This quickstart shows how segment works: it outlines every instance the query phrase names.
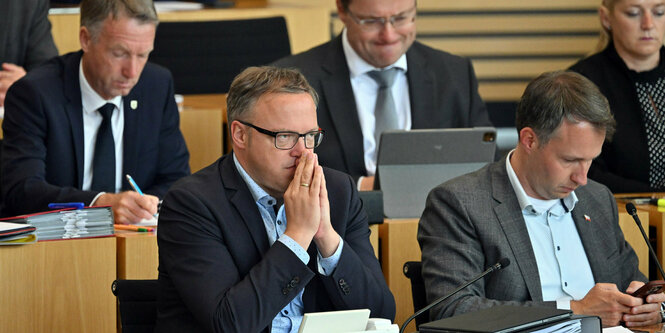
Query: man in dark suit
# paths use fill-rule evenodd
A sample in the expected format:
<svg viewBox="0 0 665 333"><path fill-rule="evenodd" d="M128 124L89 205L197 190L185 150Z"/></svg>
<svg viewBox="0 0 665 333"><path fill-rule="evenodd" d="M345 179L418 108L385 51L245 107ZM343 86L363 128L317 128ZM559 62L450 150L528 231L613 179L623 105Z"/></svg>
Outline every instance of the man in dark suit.
<svg viewBox="0 0 665 333"><path fill-rule="evenodd" d="M491 126L485 106L477 91L477 82L471 62L466 59L433 49L415 41L416 33L416 0L337 0L338 13L345 26L343 33L333 40L303 53L279 60L276 64L281 67L294 67L300 69L321 97L318 109L319 125L326 130L326 140L317 151L322 165L349 173L354 179L369 176L361 181L361 188L371 188L376 167L377 139L382 130L395 129L449 128L460 127ZM392 102L390 126L378 124L386 121L379 108L382 98L381 86L376 75L395 71L393 81L388 86Z"/></svg>
<svg viewBox="0 0 665 333"><path fill-rule="evenodd" d="M616 202L607 187L586 178L591 161L599 155L604 141L613 134L614 122L607 101L594 85L581 75L570 72L554 72L541 75L528 85L517 109L516 125L519 132L518 146L506 157L475 172L456 178L437 187L430 194L419 225L418 238L422 250L423 274L429 301L442 296L504 257L510 259L511 265L468 287L431 311L432 319L445 317L502 304L567 308L578 314L600 315L604 326L616 326L621 320L629 326L640 326L661 322L660 305L665 299L663 293L650 295L644 300L629 295L641 286L646 279L638 270L638 259L619 228Z"/></svg>
<svg viewBox="0 0 665 333"><path fill-rule="evenodd" d="M12 215L46 210L49 202L82 202L88 205L112 205L116 223L129 223L152 217L156 213L159 199L176 180L189 174L187 149L179 127L179 118L173 94L172 80L168 71L155 65L145 63L153 46L157 17L151 0L140 0L129 2L93 0L84 0L81 5L80 51L55 58L15 83L8 92L3 126L4 142L2 157L2 191L4 200L3 215ZM146 195L132 191L125 177L130 174Z"/></svg>
<svg viewBox="0 0 665 333"><path fill-rule="evenodd" d="M312 151L321 142L323 134L316 120L316 93L298 71L269 67L251 67L241 73L232 83L228 96L228 121L234 151L208 167L176 183L167 194L162 207L158 237L160 293L157 332L293 332L298 330L304 313L367 308L371 310L371 317L394 318L395 305L369 241L367 217L351 178L343 173L319 166L317 156Z"/></svg>
<svg viewBox="0 0 665 333"><path fill-rule="evenodd" d="M31 70L47 60L58 55L51 33L51 25L48 19L49 0L5 0L0 2L0 63L2 67L0 71L0 106L3 106L6 93L11 84L24 76L27 70Z"/></svg>

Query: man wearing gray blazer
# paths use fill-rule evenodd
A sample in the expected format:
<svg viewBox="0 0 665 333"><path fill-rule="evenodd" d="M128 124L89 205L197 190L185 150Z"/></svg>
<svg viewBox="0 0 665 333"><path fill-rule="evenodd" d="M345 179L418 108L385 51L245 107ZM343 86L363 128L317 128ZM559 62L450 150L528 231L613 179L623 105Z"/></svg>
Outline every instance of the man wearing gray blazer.
<svg viewBox="0 0 665 333"><path fill-rule="evenodd" d="M428 47L416 41L416 0L337 0L338 15L345 26L344 31L335 39L305 52L277 61L276 66L298 68L321 97L317 112L319 124L326 133L326 139L317 150L321 164L347 173L357 180L363 176L361 187L372 189L378 146L377 140L382 130L397 129L450 128L483 126L491 126L487 111L478 93L478 84L471 62L467 59ZM395 71L394 81L387 83L390 94L392 121L389 126L376 125L387 121L385 117L380 119L381 109L381 86L376 75Z"/></svg>
<svg viewBox="0 0 665 333"><path fill-rule="evenodd" d="M647 280L638 270L638 257L625 239L619 226L616 202L607 187L586 178L592 159L600 154L603 142L613 134L615 123L605 98L592 83L580 75L569 72L544 73L528 85L517 109L516 124L519 135L518 146L504 158L477 171L457 178L438 186L430 193L419 225L418 238L422 251L423 273L429 302L441 297L504 257L510 259L512 265L473 284L430 312L432 320L502 304L567 308L578 314L600 315L604 326L616 326L621 320L628 326L640 326L661 322L660 305L665 299L662 293L648 296L646 300L629 296Z"/></svg>

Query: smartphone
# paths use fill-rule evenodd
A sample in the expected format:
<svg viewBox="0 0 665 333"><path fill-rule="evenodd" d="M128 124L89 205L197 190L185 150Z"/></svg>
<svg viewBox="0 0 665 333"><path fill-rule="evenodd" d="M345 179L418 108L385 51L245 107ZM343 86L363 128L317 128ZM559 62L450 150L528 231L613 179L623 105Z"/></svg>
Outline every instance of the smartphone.
<svg viewBox="0 0 665 333"><path fill-rule="evenodd" d="M655 281L650 281L644 285L634 292L633 291L632 296L641 298L645 298L649 295L662 292L665 287L665 280L653 280Z"/></svg>

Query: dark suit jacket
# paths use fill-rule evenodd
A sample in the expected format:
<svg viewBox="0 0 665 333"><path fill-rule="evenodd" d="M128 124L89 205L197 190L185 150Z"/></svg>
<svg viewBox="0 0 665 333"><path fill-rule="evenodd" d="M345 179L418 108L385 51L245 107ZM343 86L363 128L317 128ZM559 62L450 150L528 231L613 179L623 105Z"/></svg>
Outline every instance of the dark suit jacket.
<svg viewBox="0 0 665 333"><path fill-rule="evenodd" d="M510 304L534 306L556 306L556 301L544 302L537 264L526 226L518 201L507 174L504 158L475 172L456 178L437 187L429 194L425 210L419 223L418 238L422 251L423 273L428 300L432 301L442 296L505 257L512 261L508 267L474 283L431 311L431 319L446 317L493 306L499 304ZM620 290L625 290L632 280L647 281L638 269L638 258L624 237L619 225L616 203L612 193L604 186L589 180L587 185L574 190L579 200L571 212L584 248L596 283L615 283ZM584 214L590 216L590 221L585 221Z"/></svg>
<svg viewBox="0 0 665 333"><path fill-rule="evenodd" d="M652 188L649 183L649 166L650 162L646 132L643 120L643 112L637 94L634 77L638 74L629 69L616 52L615 47L611 43L605 50L580 61L569 69L580 73L596 84L608 100L612 112L617 123L616 132L612 140L604 144L601 155L594 160L589 171L589 177L609 187L613 193L664 191L665 188ZM655 79L665 77L665 47L661 47L660 52L661 61L657 69L641 75L655 75Z"/></svg>
<svg viewBox="0 0 665 333"><path fill-rule="evenodd" d="M28 71L51 58L58 55L51 33L51 24L47 17L50 2L46 0L2 0L0 4L0 63L7 62L22 66Z"/></svg>
<svg viewBox="0 0 665 333"><path fill-rule="evenodd" d="M272 321L279 311L291 301L304 288L303 300L305 312L367 308L371 309L371 317L394 318L395 310L394 299L386 284L380 267L370 244L367 217L349 176L324 167L333 227L345 241L341 257L335 270L329 277L318 274L316 257L317 251L313 241L308 250L311 260L306 266L293 252L279 241L270 246L264 224L252 195L236 169L231 155L226 155L210 166L176 183L167 194L161 210L158 236L160 293L157 332L268 332Z"/></svg>
<svg viewBox="0 0 665 333"><path fill-rule="evenodd" d="M84 151L83 116L79 78L79 65L82 53L80 51L55 58L31 72L10 87L5 103L5 115L3 124L4 142L2 153L2 191L4 200L3 215L14 215L46 210L49 202L82 202L89 204L99 192L82 190ZM162 197L173 182L189 174L189 154L179 127L179 117L173 94L173 87L170 73L164 68L148 63L145 67L138 82L128 95L124 97L123 175L130 174L145 193ZM138 101L138 106L134 111L130 106L131 100ZM122 190L132 190L124 178Z"/></svg>
<svg viewBox="0 0 665 333"><path fill-rule="evenodd" d="M276 62L277 67L297 67L320 96L317 113L319 125L325 132L324 140L316 150L321 164L347 173L355 179L367 175L364 160L363 139L346 59L343 50L341 35L330 42L323 44L303 53L282 59ZM414 42L407 52L407 75L411 108L412 129L435 128L449 128L483 126L491 126L487 111L478 93L477 82L471 62L467 59L430 48L418 42Z"/></svg>

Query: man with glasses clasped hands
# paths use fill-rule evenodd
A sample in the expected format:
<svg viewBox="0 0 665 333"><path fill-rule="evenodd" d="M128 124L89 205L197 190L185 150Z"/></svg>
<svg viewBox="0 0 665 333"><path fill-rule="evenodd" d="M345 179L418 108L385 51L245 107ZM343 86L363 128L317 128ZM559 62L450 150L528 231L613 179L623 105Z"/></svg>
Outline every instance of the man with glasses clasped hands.
<svg viewBox="0 0 665 333"><path fill-rule="evenodd" d="M372 317L394 318L395 303L370 244L367 218L351 178L346 174L320 166L314 150L323 141L324 131L319 128L316 116L317 95L298 71L271 67L253 67L245 70L232 82L227 99L227 115L234 151L206 168L175 184L167 194L161 208L158 238L160 296L156 332L298 332L304 313L326 311L370 308Z"/></svg>
<svg viewBox="0 0 665 333"><path fill-rule="evenodd" d="M383 131L398 129L449 128L484 126L491 126L486 108L478 93L477 82L471 62L467 59L428 47L416 41L416 23L417 13L416 0L336 0L338 14L345 27L342 33L335 39L305 52L276 61L276 65L282 67L294 67L300 69L319 95L318 120L321 127L326 129L326 139L317 150L321 165L349 173L354 179L360 180L360 189L371 189L376 168L376 159L380 136Z"/></svg>

